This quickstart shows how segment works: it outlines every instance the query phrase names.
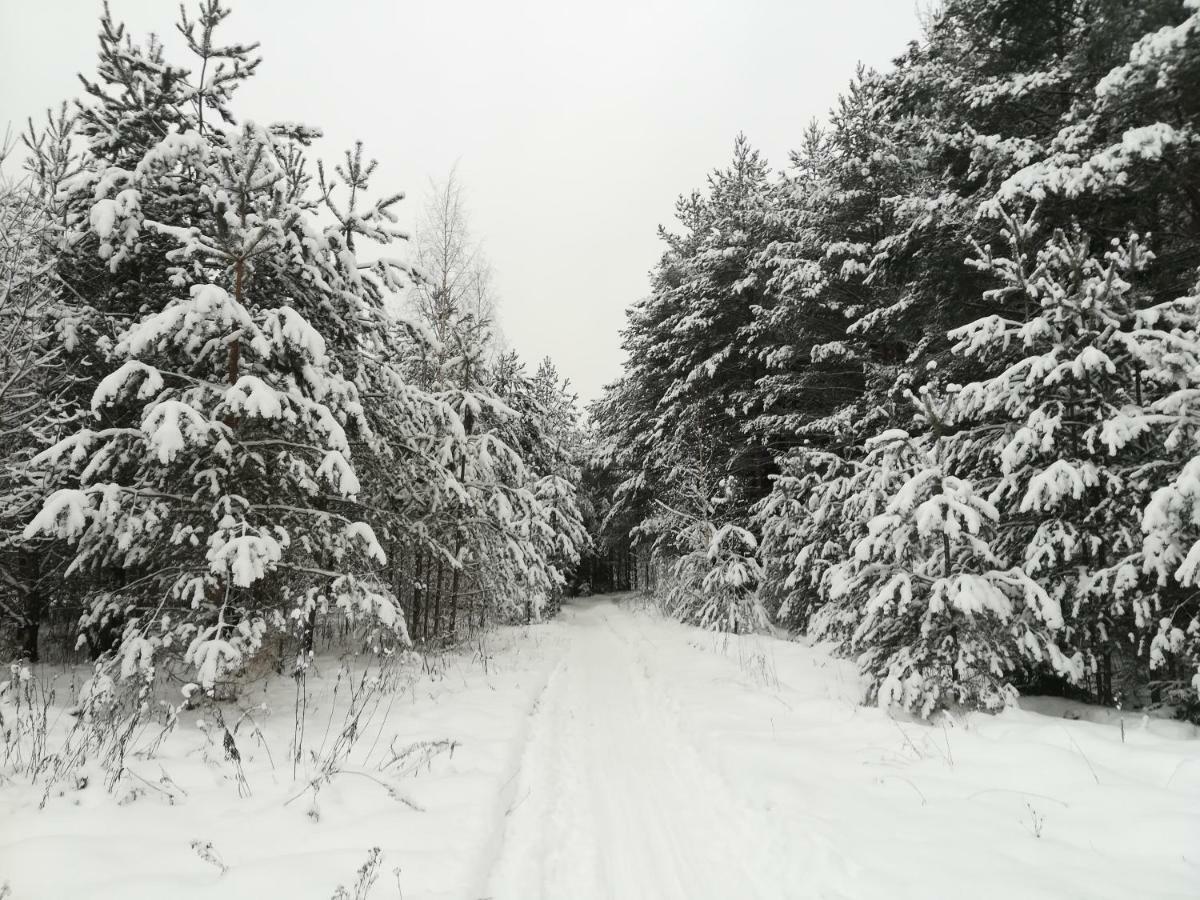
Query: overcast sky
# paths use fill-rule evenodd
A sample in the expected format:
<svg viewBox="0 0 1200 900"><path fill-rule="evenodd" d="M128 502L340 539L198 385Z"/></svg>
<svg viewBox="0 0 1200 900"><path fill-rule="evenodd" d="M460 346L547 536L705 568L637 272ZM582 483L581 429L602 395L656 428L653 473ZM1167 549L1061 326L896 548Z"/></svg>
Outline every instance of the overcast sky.
<svg viewBox="0 0 1200 900"><path fill-rule="evenodd" d="M227 39L260 41L264 64L234 106L241 117L260 121L301 120L325 130L327 155L359 138L380 162L379 186L406 190L415 209L431 177L443 177L456 162L469 195L473 225L494 265L504 331L511 345L533 364L548 353L586 401L620 373L623 309L646 292L647 273L660 253L655 227L671 222L675 196L702 185L706 172L725 163L739 129L779 167L811 118L824 116L860 61L883 68L918 34L918 0L493 0L402 2L398 0L230 0L233 13L224 26ZM0 0L0 129L80 92L75 73L94 69L99 0ZM112 11L137 35L156 30L173 48L177 4L163 0L111 0Z"/></svg>

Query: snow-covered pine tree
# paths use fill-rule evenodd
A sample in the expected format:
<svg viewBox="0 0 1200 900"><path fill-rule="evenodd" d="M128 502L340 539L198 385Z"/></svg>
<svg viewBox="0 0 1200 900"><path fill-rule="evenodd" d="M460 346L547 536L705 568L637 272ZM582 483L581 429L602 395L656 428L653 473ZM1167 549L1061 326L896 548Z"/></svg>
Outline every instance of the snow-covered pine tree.
<svg viewBox="0 0 1200 900"><path fill-rule="evenodd" d="M879 420L878 400L898 391L896 362L902 359L902 346L926 325L909 311L911 298L898 302L896 287L872 265L896 226L888 199L906 190L910 163L880 113L881 76L860 69L831 112L828 127L810 126L769 198L770 240L758 249L756 268L764 274L766 290L744 335L765 369L744 398L744 406L757 411L751 425L779 458L806 440L826 447L847 442L871 420ZM873 398L866 408L859 402L865 392Z"/></svg>
<svg viewBox="0 0 1200 900"><path fill-rule="evenodd" d="M751 532L732 523L716 526L710 520L694 519L683 524L673 536L679 553L674 559L661 601L666 613L709 630L745 633L766 627L769 620L757 594L762 577L761 567L757 557L757 540Z"/></svg>
<svg viewBox="0 0 1200 900"><path fill-rule="evenodd" d="M1134 370L1136 404L1130 403L1112 412L1101 428L1101 437L1114 457L1136 454L1143 459L1144 479L1154 490L1141 512L1142 543L1130 561L1152 578L1153 586L1135 607L1138 643L1137 650L1147 658L1151 681L1151 700L1173 704L1179 712L1195 717L1200 710L1200 605L1195 590L1200 581L1200 437L1200 283L1187 296L1136 310L1124 339Z"/></svg>
<svg viewBox="0 0 1200 900"><path fill-rule="evenodd" d="M671 236L649 298L632 308L624 338L631 364L593 411L599 427L594 483L616 482L602 528L611 544L640 529L679 534L659 506L670 499L674 474L702 435L736 448L714 456L713 484L754 450L782 451L772 494L758 509L766 605L800 628L816 613L826 634L854 636L861 597L835 593L836 566L898 484L879 487L867 440L890 427L922 435L946 478L957 477L994 500L1000 520L989 541L997 572L1020 566L1063 606L1065 625L1058 637L1070 653L1084 649L1087 686L1108 699L1116 692L1105 661L1118 646L1153 662L1177 686L1187 672L1193 607L1184 562L1191 546L1187 496L1186 377L1155 374L1152 359L1172 328L1187 334L1180 307L1160 318L1172 327L1139 324L1142 312L1194 291L1200 111L1191 87L1200 72L1200 12L1194 0L1014 2L1010 0L948 0L926 19L926 32L886 74L860 74L824 130L811 129L782 184L753 178L752 203L718 205L716 189L680 200L681 234ZM1041 297L1018 310L1000 261L963 265L976 246L1002 245L1017 226L997 214L996 200L1024 215L1036 205L1042 228L1012 260L1066 305L1057 322L1042 321ZM979 384L999 384L1028 357L1052 368L1011 389L1011 406L968 410ZM971 386L945 409L914 412L906 393L925 384ZM1048 440L1005 475L1000 450L1026 426ZM972 323L1011 321L977 349L968 353ZM1068 410L1057 424L1026 420L1041 400ZM1003 341L1024 326L1046 327L1025 346ZM1007 657L1024 670L1039 669L1035 653ZM1060 352L1044 341L1057 327L1066 343ZM1161 503L1152 516L1144 509L1156 489ZM1078 674L1075 663L1039 667ZM735 506L755 499L746 482ZM1039 244L1047 267L1035 275Z"/></svg>
<svg viewBox="0 0 1200 900"><path fill-rule="evenodd" d="M528 459L535 476L534 493L546 511L549 528L543 531L548 580L553 585L546 601L552 610L559 604L565 589L581 559L581 554L590 549L591 541L585 526L579 500L583 441L577 405L578 399L568 380L560 375L552 360L548 356L542 360L530 383L530 393L536 405L533 415L538 435L539 452Z"/></svg>
<svg viewBox="0 0 1200 900"><path fill-rule="evenodd" d="M171 79L185 97L165 122L150 121L163 132L138 160L126 164L125 119L93 140L94 153L72 187L76 208L64 255L69 278L77 257L98 254L111 274L91 308L92 318L116 333L101 345L109 370L91 397L96 421L41 455L43 466L68 465L78 471L78 486L52 494L26 531L56 535L75 546L71 572L119 573L110 589L96 594L87 620L119 619L123 672L149 666L160 648L180 648L206 688L254 650L269 629L310 629L314 612L336 607L350 616L366 616L404 640L404 625L388 587L372 573L385 556L370 526L345 506L361 489L350 459L349 435L371 433L355 379L360 357L380 327L379 285L396 283L395 263L366 266L355 257L354 238L390 241L393 197L347 214L323 191L333 224L320 225L297 177L295 145L310 135L300 128L218 128L204 109L222 109L221 120L233 121L225 106L236 81L253 69L249 46L215 48L212 32L225 14L216 1L203 3L198 47L232 62L235 79L206 78L190 90L180 69ZM369 172L354 155L341 175L360 193ZM137 96L155 66L138 75L121 72L126 96ZM110 318L113 302L135 313L128 322Z"/></svg>
<svg viewBox="0 0 1200 900"><path fill-rule="evenodd" d="M764 289L763 276L754 268L768 228L769 171L761 156L739 135L730 165L709 175L707 191L682 197L675 204L681 229L678 235L659 229L667 248L652 277L652 295L631 307L623 335L630 362L620 398L598 405L599 424L629 467L625 487L619 492L616 513L634 519L656 513L643 503L647 492L665 496L663 485L671 470L670 460L695 432L703 431L712 446L713 479L732 476L736 504L743 512L767 491L771 457L761 442L744 434L745 401L763 366L748 350L744 329L750 325Z"/></svg>
<svg viewBox="0 0 1200 900"><path fill-rule="evenodd" d="M973 212L997 192L1009 203L1038 201L1047 236L1058 225L1077 242L1098 247L1114 235L1149 230L1142 242L1165 260L1138 276L1141 292L1129 309L1186 292L1194 276L1194 241L1187 240L1189 200L1195 192L1193 146L1185 137L1195 126L1195 104L1182 85L1197 69L1196 13L1173 0L1140 4L1100 3L1081 15L1075 2L1029 6L997 0L954 0L931 17L926 42L912 47L893 72L881 77L852 148L875 149L841 184L885 172L889 185L866 255L869 273L861 287L845 286L851 302L866 301L847 333L860 339L869 399L872 367L892 375L879 380L886 392L933 377L940 382L975 381L997 375L1022 354L1016 347L989 357L952 354L943 330L988 313L1011 317L1000 294L983 295L993 274L986 265L972 274L959 264L973 241L996 242L1003 220ZM835 473L860 457L852 443L828 466L805 462L814 451L796 451L762 513L767 587L787 611L826 602L822 591L805 592L805 584L822 584L820 547L842 552L821 525L843 479L812 477L812 471ZM1139 510L1153 482L1148 472L1131 491L1091 518L1115 518L1119 562L1092 570L1094 592L1119 583L1118 619L1097 620L1096 633L1145 653L1154 625L1152 589L1129 554L1140 547ZM962 422L948 471L969 477L983 491L993 487L996 464L985 436ZM1143 432L1104 464L1131 475L1138 459L1161 472L1166 463ZM1177 612L1159 645L1181 645L1191 614L1188 605L1165 604ZM872 402L854 414L859 425L876 409L907 429L906 410ZM1007 508L1000 504L1003 523L993 546L1007 562L1014 560ZM1070 567L1044 577L1047 590L1061 593L1080 574ZM781 244L780 272L788 271L790 246ZM829 216L809 214L810 229L820 229ZM1145 402L1156 397L1143 366ZM818 270L803 265L812 253L800 253L800 275ZM1088 86L1075 92L1061 90L1063 84ZM1085 227L1072 232L1072 215Z"/></svg>
<svg viewBox="0 0 1200 900"><path fill-rule="evenodd" d="M1075 222L1097 239L1137 232L1158 259L1154 269L1143 276L1153 294L1168 297L1182 296L1191 288L1195 268L1193 227L1198 215L1200 147L1196 139L1200 113L1193 87L1200 74L1200 11L1193 0L1151 0L1131 6L1111 0L1065 22L1071 31L1063 40L1071 61L1056 76L1087 87L1072 92L1072 110L1055 123L1054 131L1014 152L994 195L1006 205L1040 203L1044 222L1062 227Z"/></svg>
<svg viewBox="0 0 1200 900"><path fill-rule="evenodd" d="M781 473L774 478L772 491L755 509L755 523L762 533L760 553L764 572L760 593L762 602L778 624L802 631L807 630L815 613L830 600L830 568L845 560L862 524L880 512L883 496L866 488L874 472L854 459L849 459L840 454L807 446L792 451L780 461ZM833 623L826 623L827 633L833 634Z"/></svg>
<svg viewBox="0 0 1200 900"><path fill-rule="evenodd" d="M1136 311L1145 302L1130 282L1152 259L1135 235L1096 258L1084 236L1059 230L1043 241L1035 218L1019 220L1000 211L1009 253L1003 258L982 247L976 265L1000 282L990 298L1012 311L1006 315L991 315L951 333L957 353L998 373L956 389L947 414L957 430L953 440L960 471L969 472L988 490L1005 523L1000 552L1017 561L1061 603L1068 623L1062 641L1084 656L1089 685L1101 699L1114 700L1115 653L1130 658L1143 654L1157 620L1157 593L1141 574L1141 515L1162 465L1163 447L1133 424L1157 392L1142 363Z"/></svg>
<svg viewBox="0 0 1200 900"><path fill-rule="evenodd" d="M989 546L998 517L996 509L965 480L950 473L943 443L932 437L913 438L895 429L869 440L863 466L875 476L858 490L877 494L883 510L866 522L866 531L850 547L850 558L828 570L830 602L814 618L815 634L843 638L847 650L855 654L868 682L868 698L884 706L898 704L922 716L953 704L996 710L1013 698L1012 676L1025 659L1048 662L1061 672L1072 672L1072 662L1059 651L1053 636L1063 621L1058 603L1018 566L1007 566Z"/></svg>
<svg viewBox="0 0 1200 900"><path fill-rule="evenodd" d="M189 85L189 71L167 61L162 42L152 34L144 44L134 42L123 24L113 18L109 5L105 1L100 21L98 62L95 81L81 75L80 79L89 99L79 104L80 132L94 157L126 170L134 168L148 151L170 131L186 129L189 99L197 97L195 84ZM203 8L208 17L221 12L219 5L206 0ZM241 59L242 66L249 68L256 64L250 54L253 48L247 48ZM227 103L240 78L225 86L224 99ZM207 33L211 39L216 24Z"/></svg>
<svg viewBox="0 0 1200 900"><path fill-rule="evenodd" d="M1141 612L1158 620L1149 648L1149 667L1155 683L1154 699L1174 704L1193 719L1200 715L1200 601L1195 590L1200 583L1200 283L1189 296L1145 309L1136 314L1134 336L1144 382L1158 395L1139 411L1122 411L1105 426L1105 436L1116 451L1124 450L1127 442L1151 435L1156 454L1158 486L1143 512L1142 570L1154 577L1158 590L1155 606Z"/></svg>
<svg viewBox="0 0 1200 900"><path fill-rule="evenodd" d="M803 629L828 598L827 572L846 555L858 534L857 525L878 513L872 493L860 490L868 471L861 465L863 440L899 416L911 416L907 403L895 403L912 380L906 361L910 348L919 347L929 323L924 311L915 308L912 272L897 273L889 264L898 227L893 200L911 190L920 157L898 139L883 102L886 78L861 68L833 109L827 127L811 125L774 195L771 215L779 220L783 236L760 251L774 306L762 308L748 332L768 372L756 385L762 409L752 428L771 437L780 472L774 479L771 493L755 510L755 521L762 530L763 601L783 625Z"/></svg>
<svg viewBox="0 0 1200 900"><path fill-rule="evenodd" d="M898 380L914 387L924 382L927 361L937 362L939 372L959 382L978 377L970 362L950 354L946 332L986 314L986 277L963 266L975 243L997 242L998 221L976 213L1000 193L1007 203L1047 185L1038 177L1044 163L1062 172L1122 138L1122 132L1147 112L1187 120L1189 105L1173 102L1174 89L1163 97L1118 99L1106 107L1101 98L1106 72L1130 56L1130 48L1144 32L1178 21L1183 11L1180 0L1149 0L1131 5L1120 0L1055 0L1037 4L1003 0L947 0L929 17L924 41L912 43L892 71L882 76L873 107L875 129L884 136L883 153L895 152L909 175L891 186L885 205L892 213L873 249L869 282L895 286L866 307L863 319L849 327L872 347L898 350ZM1042 221L1051 229L1079 223L1096 241L1134 231L1168 240L1177 195L1189 190L1190 175L1179 179L1181 191L1162 176L1143 180L1109 166L1106 189L1096 192L1042 192ZM1158 223L1153 209L1167 214Z"/></svg>
<svg viewBox="0 0 1200 900"><path fill-rule="evenodd" d="M508 353L499 358L494 375L497 395L512 413L497 423L499 436L519 453L523 462L522 487L514 496L514 508L527 510L518 521L520 542L529 546L522 568L509 581L524 588L524 602L519 589L512 601L524 603L526 617L556 610L571 572L589 541L577 503L579 469L573 454L579 438L575 398L549 359L544 359L534 377L530 378L514 354Z"/></svg>
<svg viewBox="0 0 1200 900"><path fill-rule="evenodd" d="M750 531L738 525L733 503L737 489L731 476L721 476L717 460L724 450L706 435L696 433L670 448L669 470L659 495L652 497L652 511L633 527L630 537L664 573L664 581L656 586L657 601L668 615L712 630L742 632L754 630L767 625L767 616L757 595L762 573L757 557L757 539Z"/></svg>

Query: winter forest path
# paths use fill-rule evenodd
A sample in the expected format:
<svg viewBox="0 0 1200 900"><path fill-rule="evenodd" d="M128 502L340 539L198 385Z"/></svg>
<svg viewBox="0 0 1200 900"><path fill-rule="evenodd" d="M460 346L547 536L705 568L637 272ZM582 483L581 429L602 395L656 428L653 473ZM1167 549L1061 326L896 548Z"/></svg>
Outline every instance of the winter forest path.
<svg viewBox="0 0 1200 900"><path fill-rule="evenodd" d="M770 837L753 828L718 775L706 767L678 729L670 704L652 670L653 643L639 632L635 616L606 597L578 601L563 612L563 630L570 636L566 651L538 701L508 814L499 857L490 875L485 895L494 898L717 898L774 896L755 883L756 873L764 873Z"/></svg>
<svg viewBox="0 0 1200 900"><path fill-rule="evenodd" d="M756 898L831 900L924 900L954 898L1049 900L1200 897L1195 836L1200 833L1200 733L1182 723L1073 720L1016 708L997 716L960 714L930 725L863 705L854 662L830 658L822 649L765 635L719 635L664 619L627 594L573 601L541 631L551 652L512 750L469 900L677 900Z"/></svg>
<svg viewBox="0 0 1200 900"><path fill-rule="evenodd" d="M0 788L0 878L20 900L260 900L265 897L326 898L362 864L365 847L380 847L385 862L371 900L402 895L411 900L692 900L758 898L820 900L1200 900L1200 731L1193 726L1037 697L998 716L960 714L928 724L862 704L855 665L802 642L764 634L720 635L666 619L631 595L571 601L558 617L531 626L497 627L469 648L407 661L361 739L326 777L325 738L349 721L350 691L353 658L324 657L314 669L307 712L311 750L295 778L282 764L295 733L293 680L268 678L241 698L248 725L237 736L247 793L241 789L206 710L187 712L158 750L128 754L128 769L146 792L98 790L99 776L48 798L42 784L8 780ZM192 847L211 840L224 865L211 864ZM59 673L62 696L74 697L75 668ZM75 727L63 711L52 748ZM142 747L161 740L151 727Z"/></svg>

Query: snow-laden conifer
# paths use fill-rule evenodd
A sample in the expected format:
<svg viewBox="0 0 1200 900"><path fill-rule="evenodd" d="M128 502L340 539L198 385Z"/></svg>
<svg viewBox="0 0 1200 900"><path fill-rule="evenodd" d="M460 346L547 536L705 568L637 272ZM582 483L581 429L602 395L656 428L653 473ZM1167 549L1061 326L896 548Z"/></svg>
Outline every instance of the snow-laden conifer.
<svg viewBox="0 0 1200 900"><path fill-rule="evenodd" d="M164 133L139 158L123 164L95 155L111 145L127 151L138 131L124 118L93 138L93 154L68 190L87 213L74 216L68 257L96 255L108 273L87 319L113 336L100 344L107 370L90 397L93 421L39 456L43 468L71 467L79 485L53 493L25 531L66 539L75 549L68 573L122 573L110 590L95 592L89 618L120 620L125 667L148 664L157 647L179 647L206 686L244 660L269 629L309 629L316 612L335 608L352 617L366 617L405 639L404 623L389 588L372 573L386 558L373 530L349 504L361 490L350 440L370 441L371 429L360 394L361 355L377 337L383 317L379 292L398 283L395 263L358 261L354 240L391 241L394 197L353 209L337 206L333 184L322 180L322 202L332 213L328 224L318 220L294 151L308 136L294 128L223 126L203 119L205 108L223 109L231 84L214 76L191 90L192 105L172 106L175 115L155 124ZM357 191L367 188L360 150L338 174ZM201 19L209 33L201 45L212 49L211 31L224 15L216 4L206 4ZM242 75L245 46L221 51ZM126 320L107 317L115 297L134 314Z"/></svg>
<svg viewBox="0 0 1200 900"><path fill-rule="evenodd" d="M1073 664L1059 650L1052 635L1063 625L1060 605L1019 566L1008 565L990 548L999 516L996 509L968 481L949 472L943 446L932 438L914 439L895 429L870 440L862 465L875 476L863 488L885 496L882 511L865 522L866 530L850 547L850 558L828 572L830 602L816 614L817 633L841 634L869 680L869 696L884 706L895 703L924 716L951 703L995 709L1013 698L1012 677L1025 659L1050 663L1059 671L1070 672Z"/></svg>

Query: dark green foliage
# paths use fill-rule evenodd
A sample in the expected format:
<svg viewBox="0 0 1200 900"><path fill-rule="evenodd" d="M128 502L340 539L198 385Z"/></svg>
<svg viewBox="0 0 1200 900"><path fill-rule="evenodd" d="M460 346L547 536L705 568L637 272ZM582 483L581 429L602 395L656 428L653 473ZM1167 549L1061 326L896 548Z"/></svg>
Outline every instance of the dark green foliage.
<svg viewBox="0 0 1200 900"><path fill-rule="evenodd" d="M1064 625L1047 618L1082 687L1098 699L1168 700L1161 673L1177 688L1194 672L1197 604L1189 570L1171 571L1161 554L1185 554L1193 538L1171 532L1185 518L1196 421L1178 407L1195 374L1182 374L1155 349L1167 341L1190 348L1200 237L1200 12L1180 0L947 0L887 73L859 71L824 125L811 125L779 178L738 138L732 165L678 204L681 234L662 233L667 247L646 300L631 308L625 336L630 359L625 375L594 408L605 476L620 483L607 522L612 535L651 535L664 556L686 552L671 531L687 498L719 520L749 527L761 539L761 602L785 626L807 628L831 598L831 581L889 498L871 498L862 466L868 440L890 429L903 429L947 472L997 504L991 566L1024 568L1062 608ZM1064 505L1031 515L1012 479L1036 477L1002 467L999 453L1038 404L964 411L951 402L959 385L994 384L1007 367L1043 351L1069 359L1107 347L1117 371L1101 379L1084 372L1028 391L1067 419L1060 445L1046 444L1041 462L1101 467L1103 481ZM1064 327L1065 344L1008 342L984 352L965 352L951 332L1000 314L1018 325L1053 316L1046 290L1069 308L1094 302L1100 326ZM833 591L839 605L821 620L823 632L856 654L878 650L853 638L870 595ZM1103 286L1113 241L1142 256L1136 266L1111 265L1136 286ZM1043 543L1048 524L1079 541L1047 567ZM1146 434L1111 451L1100 438L1127 420L1145 424ZM1136 315L1178 299L1168 336ZM1029 284L1010 282L1005 255L1029 273ZM1157 525L1141 516L1152 496L1159 496ZM1043 671L1022 662L1015 679ZM1033 272L1044 247L1050 269Z"/></svg>

